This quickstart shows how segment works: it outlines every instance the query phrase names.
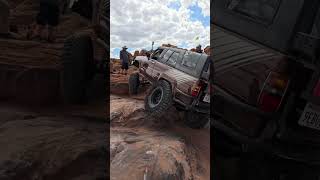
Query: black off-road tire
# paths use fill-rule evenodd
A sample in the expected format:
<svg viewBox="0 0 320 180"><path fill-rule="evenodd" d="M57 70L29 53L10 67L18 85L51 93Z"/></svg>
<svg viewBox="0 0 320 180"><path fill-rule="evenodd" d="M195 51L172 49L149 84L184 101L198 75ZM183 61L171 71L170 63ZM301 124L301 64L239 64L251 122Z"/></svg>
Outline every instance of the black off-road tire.
<svg viewBox="0 0 320 180"><path fill-rule="evenodd" d="M171 107L172 103L172 91L170 83L164 80L161 80L157 82L149 92L145 98L145 108L148 113L150 117L155 118L159 118L164 115L163 114L167 112L167 110ZM152 105L151 100L151 99L153 95L158 88L159 91L159 89L163 91L162 97L158 104L155 106Z"/></svg>
<svg viewBox="0 0 320 180"><path fill-rule="evenodd" d="M190 111L186 111L185 114L185 122L188 127L195 129L200 129L205 127L210 119L209 115L204 114Z"/></svg>
<svg viewBox="0 0 320 180"><path fill-rule="evenodd" d="M63 56L62 58L63 62L62 75L62 92L64 100L68 103L76 104L80 104L86 103L87 100L86 89L90 81L93 77L95 72L94 66L93 55L93 48L91 38L88 33L77 33L67 38L64 44Z"/></svg>
<svg viewBox="0 0 320 180"><path fill-rule="evenodd" d="M129 78L129 91L130 95L134 95L138 94L138 90L140 83L139 78L139 74L137 73L133 73L135 74L131 74Z"/></svg>

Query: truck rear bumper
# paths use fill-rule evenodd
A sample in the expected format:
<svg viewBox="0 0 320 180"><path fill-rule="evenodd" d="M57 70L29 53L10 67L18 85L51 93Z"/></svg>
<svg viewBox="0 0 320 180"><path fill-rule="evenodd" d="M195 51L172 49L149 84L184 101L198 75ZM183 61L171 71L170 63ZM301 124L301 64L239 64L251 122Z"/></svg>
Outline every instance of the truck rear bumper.
<svg viewBox="0 0 320 180"><path fill-rule="evenodd" d="M181 106L184 110L188 111L192 111L205 114L210 114L210 105L209 103L201 102L193 97L187 94L186 94L178 89L176 89L176 92L173 99L175 103L176 103Z"/></svg>
<svg viewBox="0 0 320 180"><path fill-rule="evenodd" d="M208 103L198 102L198 100L194 100L192 104L190 105L188 105L176 98L174 98L174 102L184 109L184 110L189 111L193 111L199 113L208 114L209 116L210 112L210 104Z"/></svg>
<svg viewBox="0 0 320 180"><path fill-rule="evenodd" d="M210 114L210 105L211 104L207 103L200 102L196 105L191 106L191 109L199 113Z"/></svg>

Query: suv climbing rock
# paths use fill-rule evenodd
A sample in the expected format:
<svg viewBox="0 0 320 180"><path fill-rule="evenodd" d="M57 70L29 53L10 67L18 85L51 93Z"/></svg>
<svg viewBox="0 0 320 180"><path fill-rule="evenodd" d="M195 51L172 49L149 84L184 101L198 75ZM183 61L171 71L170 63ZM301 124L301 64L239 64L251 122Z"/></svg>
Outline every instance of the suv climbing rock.
<svg viewBox="0 0 320 180"><path fill-rule="evenodd" d="M152 84L152 88L145 98L145 108L153 117L159 117L165 113L171 105L174 105L177 109L185 111L186 123L193 128L200 128L204 126L209 122L210 106L210 87L209 83L210 65L210 60L209 56L203 53L197 53L178 48L170 47L160 47L153 52L150 58L143 56L137 56L133 63L137 65L140 73L132 74L129 79L129 88L131 94L136 94L138 89L139 84L142 79L146 80Z"/></svg>

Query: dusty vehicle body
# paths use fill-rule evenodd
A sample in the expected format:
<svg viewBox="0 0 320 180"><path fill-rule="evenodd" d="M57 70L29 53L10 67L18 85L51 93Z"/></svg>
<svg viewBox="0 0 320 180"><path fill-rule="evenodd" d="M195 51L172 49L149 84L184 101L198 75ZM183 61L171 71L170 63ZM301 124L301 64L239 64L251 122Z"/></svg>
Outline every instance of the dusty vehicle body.
<svg viewBox="0 0 320 180"><path fill-rule="evenodd" d="M204 115L208 117L210 113L210 102L209 81L210 61L209 56L203 53L196 53L182 49L169 47L161 47L154 51L150 58L139 56L135 58L135 62L139 62L139 75L153 84L154 88L146 99L146 108L150 107L150 112L157 111L156 107L158 102L154 102L153 96L160 82L166 82L169 86L168 88L170 99L168 103L172 103L181 109L187 112L192 112ZM166 110L164 109L159 111Z"/></svg>
<svg viewBox="0 0 320 180"><path fill-rule="evenodd" d="M109 31L108 27L109 19L108 11L109 5L109 1L101 0L79 0L73 3L73 7L69 10L69 1L61 1L61 13L66 14L71 10L79 14L87 19L91 25L91 28L81 31L74 28L73 33L53 44L42 44L39 42L22 39L12 39L8 37L0 39L1 46L4 52L2 57L0 57L0 74L1 94L1 99L15 99L19 101L35 104L50 104L58 101L63 102L74 103L85 102L84 98L88 92L92 90L92 80L95 79L96 75L105 77L105 73L107 66L107 60L108 40L107 35ZM13 9L14 20L10 17L3 17L11 20L12 25L22 28L34 22L34 15L30 15L25 17L19 14L19 8L17 5L17 9ZM35 2L26 8L38 9ZM5 53L7 49L22 56ZM35 53L31 48L39 46ZM21 18L25 18L25 25ZM81 7L85 4L90 6ZM14 8L16 7L10 4Z"/></svg>
<svg viewBox="0 0 320 180"><path fill-rule="evenodd" d="M213 109L214 119L211 125L222 138L215 140L225 153L237 154L247 152L253 153L261 152L279 159L291 160L291 165L285 165L278 163L265 165L266 161L262 160L251 164L251 168L247 175L246 179L273 179L277 177L287 168L294 167L294 164L299 164L296 172L303 174L306 164L318 166L320 162L319 155L320 140L318 99L319 57L319 1L305 1L301 0L287 1L281 1L275 0L269 3L257 1L235 1L217 0L212 10L215 14L214 29L211 36L213 44L214 78ZM315 172L309 170L306 176L297 176L297 178L308 179L315 179L320 176ZM261 166L264 170L258 168L258 163L265 164ZM270 172L279 171L274 174Z"/></svg>

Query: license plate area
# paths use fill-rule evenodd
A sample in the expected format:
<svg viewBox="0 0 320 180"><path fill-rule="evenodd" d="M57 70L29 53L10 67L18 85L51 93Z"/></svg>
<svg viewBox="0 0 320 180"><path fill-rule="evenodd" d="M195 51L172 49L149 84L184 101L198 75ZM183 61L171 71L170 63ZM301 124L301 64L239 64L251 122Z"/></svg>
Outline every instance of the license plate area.
<svg viewBox="0 0 320 180"><path fill-rule="evenodd" d="M210 94L207 93L204 97L203 100L205 102L210 103Z"/></svg>
<svg viewBox="0 0 320 180"><path fill-rule="evenodd" d="M305 108L298 122L299 125L310 128L318 130L320 130L320 106L315 105L311 103L308 103L305 107Z"/></svg>

